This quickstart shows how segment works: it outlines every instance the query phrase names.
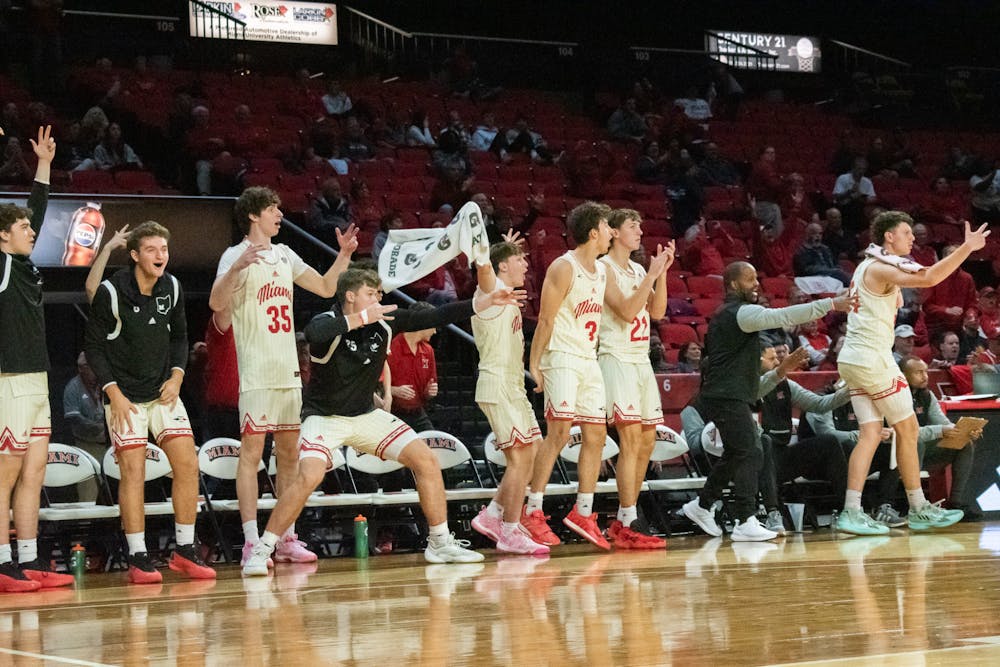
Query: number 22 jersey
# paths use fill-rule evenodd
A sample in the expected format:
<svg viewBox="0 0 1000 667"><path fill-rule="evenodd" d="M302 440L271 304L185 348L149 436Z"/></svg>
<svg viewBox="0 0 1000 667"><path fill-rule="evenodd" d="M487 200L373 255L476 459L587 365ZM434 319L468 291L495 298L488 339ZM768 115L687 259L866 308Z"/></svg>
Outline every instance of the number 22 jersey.
<svg viewBox="0 0 1000 667"><path fill-rule="evenodd" d="M294 281L309 267L294 251L282 244L272 244L270 249L260 252L260 261L244 269L235 289L232 302L232 324L236 347L241 392L263 389L300 388L301 384L293 318L293 299ZM250 245L249 238L227 249L223 254L218 267L217 277L224 275Z"/></svg>
<svg viewBox="0 0 1000 667"><path fill-rule="evenodd" d="M602 316L599 339L599 354L612 356L625 363L641 363L649 361L650 317L644 305L633 319L627 322L618 317L616 313L610 309ZM646 275L644 268L636 262L629 261L628 269L623 268L607 255L597 260L607 266L607 272L613 277L623 297L627 299L639 288Z"/></svg>

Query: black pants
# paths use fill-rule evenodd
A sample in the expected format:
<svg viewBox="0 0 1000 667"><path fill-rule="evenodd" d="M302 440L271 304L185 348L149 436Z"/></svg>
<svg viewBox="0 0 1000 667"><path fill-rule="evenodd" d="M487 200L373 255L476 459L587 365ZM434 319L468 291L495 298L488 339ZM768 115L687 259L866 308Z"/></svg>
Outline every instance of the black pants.
<svg viewBox="0 0 1000 667"><path fill-rule="evenodd" d="M394 407L391 412L397 416L410 426L414 431L418 432L429 430L436 430L426 411L423 407L413 411L398 409Z"/></svg>
<svg viewBox="0 0 1000 667"><path fill-rule="evenodd" d="M715 423L724 446L722 457L709 474L706 483L699 496L700 505L707 509L717 500L721 498L724 490L733 482L733 518L743 521L755 514L759 472L763 463L763 451L749 403L736 400L716 399L699 397L696 407L706 420Z"/></svg>
<svg viewBox="0 0 1000 667"><path fill-rule="evenodd" d="M791 446L775 444L766 435L762 440L764 459L760 480L762 501L768 511L777 509L779 503L778 486L800 477L813 480L823 480L832 484L834 496L841 499L845 495L847 478L847 459L841 446L833 435L818 435L802 440Z"/></svg>

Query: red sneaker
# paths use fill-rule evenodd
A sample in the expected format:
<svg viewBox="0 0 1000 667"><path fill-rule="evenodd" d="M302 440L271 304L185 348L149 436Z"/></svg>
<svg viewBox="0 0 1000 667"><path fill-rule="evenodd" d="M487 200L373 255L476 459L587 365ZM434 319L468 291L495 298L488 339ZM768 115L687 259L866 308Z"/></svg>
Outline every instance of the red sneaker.
<svg viewBox="0 0 1000 667"><path fill-rule="evenodd" d="M611 523L606 531L607 536L611 542L615 542L620 531L622 530L623 526L622 522L615 518Z"/></svg>
<svg viewBox="0 0 1000 667"><path fill-rule="evenodd" d="M18 565L20 570L24 573L26 577L41 584L41 588L54 588L71 585L75 580L72 575L64 573L56 573L49 567L36 558L35 560Z"/></svg>
<svg viewBox="0 0 1000 667"><path fill-rule="evenodd" d="M561 540L556 536L547 523L548 516L544 515L541 510L536 510L528 514L526 506L522 511L521 523L529 533L534 542L548 546L555 546L561 544Z"/></svg>
<svg viewBox="0 0 1000 667"><path fill-rule="evenodd" d="M128 557L129 566L127 576L129 583L136 584L158 584L162 583L162 575L155 567L147 552L139 552Z"/></svg>
<svg viewBox="0 0 1000 667"><path fill-rule="evenodd" d="M615 548L624 550L635 549L662 549L666 547L666 541L661 538L643 533L630 527L627 527L619 523L619 529L613 538Z"/></svg>
<svg viewBox="0 0 1000 667"><path fill-rule="evenodd" d="M40 583L29 578L16 566L11 562L0 564L0 592L7 592L16 593L38 591L41 587Z"/></svg>
<svg viewBox="0 0 1000 667"><path fill-rule="evenodd" d="M569 528L598 547L605 550L610 550L610 545L602 533L597 524L597 516L593 513L586 517L581 516L578 512L575 504L570 513L563 519L563 523Z"/></svg>
<svg viewBox="0 0 1000 667"><path fill-rule="evenodd" d="M172 555L168 565L170 569L185 575L192 579L215 579L217 575L215 570L204 563L197 551L197 545L191 544L177 547Z"/></svg>

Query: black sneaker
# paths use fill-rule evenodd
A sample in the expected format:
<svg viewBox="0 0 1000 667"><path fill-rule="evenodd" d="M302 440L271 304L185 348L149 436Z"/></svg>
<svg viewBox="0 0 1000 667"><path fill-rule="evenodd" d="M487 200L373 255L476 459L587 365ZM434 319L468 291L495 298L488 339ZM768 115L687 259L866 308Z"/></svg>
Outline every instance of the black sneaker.
<svg viewBox="0 0 1000 667"><path fill-rule="evenodd" d="M206 564L200 554L200 547L196 544L177 546L168 564L170 569L194 579L216 579L216 571Z"/></svg>
<svg viewBox="0 0 1000 667"><path fill-rule="evenodd" d="M28 592L37 590L42 587L40 583L29 578L25 574L19 567L10 562L0 564L0 592Z"/></svg>
<svg viewBox="0 0 1000 667"><path fill-rule="evenodd" d="M71 574L54 572L48 564L43 562L37 558L31 561L20 563L18 567L28 578L41 584L42 588L52 588L71 585L75 580Z"/></svg>
<svg viewBox="0 0 1000 667"><path fill-rule="evenodd" d="M137 584L153 584L162 582L162 575L156 568L152 560L147 552L139 552L128 556L129 567L128 570L128 579L130 583Z"/></svg>

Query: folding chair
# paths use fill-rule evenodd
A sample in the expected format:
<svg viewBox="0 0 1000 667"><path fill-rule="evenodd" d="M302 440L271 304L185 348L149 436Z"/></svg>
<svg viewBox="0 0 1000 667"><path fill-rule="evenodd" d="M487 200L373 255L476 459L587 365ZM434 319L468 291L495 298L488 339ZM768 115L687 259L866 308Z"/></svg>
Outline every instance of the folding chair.
<svg viewBox="0 0 1000 667"><path fill-rule="evenodd" d="M368 517L369 535L377 539L379 528L389 525L413 527L417 530L418 541L426 538L425 521L418 520L419 496L415 489L406 489L399 491L383 491L378 477L406 468L397 461L384 460L373 455L360 452L351 447L346 447L347 471L356 494L358 489L356 475L360 473L370 476L376 483L376 492L371 495L371 516ZM370 540L370 544L374 545L374 540Z"/></svg>
<svg viewBox="0 0 1000 667"><path fill-rule="evenodd" d="M344 551L344 545L353 543L353 521L357 513L371 514L373 494L369 493L326 493L321 490L315 490L307 499L304 510L296 521L297 529L301 535L309 535L309 544L316 544L327 556L333 556ZM330 451L333 467L330 472L337 478L338 487L342 489L347 488L340 478L340 471L346 470L347 462L341 447ZM272 456L271 465L273 467L276 457ZM340 531L332 527L339 523Z"/></svg>
<svg viewBox="0 0 1000 667"><path fill-rule="evenodd" d="M686 476L662 478L653 476L649 467L643 487L648 490L653 510L668 536L672 533L668 510L663 508L677 508L689 499L690 492L700 490L704 485L706 478L698 475L687 455L689 448L683 435L664 425L657 425L656 430L656 437L650 463L662 463L682 458ZM679 499L672 498L679 495Z"/></svg>
<svg viewBox="0 0 1000 667"><path fill-rule="evenodd" d="M582 431L579 425L573 425L570 430L570 439L559 455L563 461L576 465L578 461L582 444ZM601 456L602 462L607 462L612 472L615 472L614 467L609 460L618 455L619 447L609 434L605 441ZM605 481L598 481L594 494L617 494L617 483L613 477Z"/></svg>
<svg viewBox="0 0 1000 667"><path fill-rule="evenodd" d="M225 514L236 513L238 518L239 507L234 484L226 485L230 488L221 493L230 498L218 498L219 492L217 487L210 491L205 478L209 477L216 480L235 483L241 445L238 439L221 437L211 439L202 444L198 452L199 481L201 492L205 499L205 506L217 536L219 547L226 562L230 562L232 555L232 542L227 538L223 529L226 518ZM269 502L258 498L258 510L262 509L261 504L267 509L273 509L274 501L272 496ZM258 472L265 468L262 460L258 467Z"/></svg>
<svg viewBox="0 0 1000 667"><path fill-rule="evenodd" d="M121 554L124 545L122 532L117 530L120 513L117 505L100 505L93 501L52 503L48 499L47 489L72 486L90 479L96 479L100 488L99 496L110 495L98 461L83 449L59 443L50 443L42 490L41 507L39 511L39 541L53 545L64 560L68 560L72 542L79 542L92 549L95 540L102 543L111 563L113 554Z"/></svg>

